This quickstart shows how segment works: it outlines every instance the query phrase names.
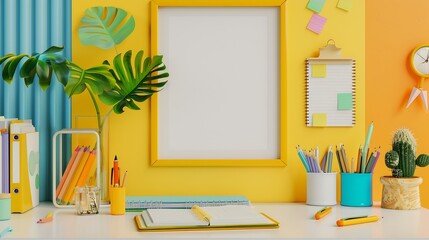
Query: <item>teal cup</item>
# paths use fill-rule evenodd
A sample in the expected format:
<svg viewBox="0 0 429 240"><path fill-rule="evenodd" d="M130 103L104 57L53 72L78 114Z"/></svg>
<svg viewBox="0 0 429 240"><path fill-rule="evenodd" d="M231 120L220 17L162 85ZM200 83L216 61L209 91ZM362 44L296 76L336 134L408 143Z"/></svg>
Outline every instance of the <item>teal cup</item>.
<svg viewBox="0 0 429 240"><path fill-rule="evenodd" d="M341 205L345 206L358 207L365 207L372 206L372 173L341 173Z"/></svg>
<svg viewBox="0 0 429 240"><path fill-rule="evenodd" d="M0 193L0 221L6 220L10 220L11 216L11 203L10 194L6 193Z"/></svg>

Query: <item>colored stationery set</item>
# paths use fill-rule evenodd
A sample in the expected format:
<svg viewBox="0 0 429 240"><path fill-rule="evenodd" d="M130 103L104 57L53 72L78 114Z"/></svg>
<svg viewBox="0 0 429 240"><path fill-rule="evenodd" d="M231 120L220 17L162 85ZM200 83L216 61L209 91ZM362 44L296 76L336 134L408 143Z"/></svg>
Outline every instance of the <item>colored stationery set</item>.
<svg viewBox="0 0 429 240"><path fill-rule="evenodd" d="M370 141L373 129L373 123L371 122L368 129L365 142L364 147L361 146L358 151L357 162L355 162L354 158L348 158L346 152L345 146L340 143L340 147L336 146L335 152L339 167L342 173L373 173L376 164L380 156L380 147L375 149L370 153L369 148ZM319 160L319 150L317 146L314 151L312 150L307 151L302 149L299 145L296 148L298 156L307 172L320 173L332 172L332 146L329 146L325 154L321 160Z"/></svg>
<svg viewBox="0 0 429 240"><path fill-rule="evenodd" d="M320 162L319 159L319 149L317 146L314 151L312 149L308 151L304 150L299 146L297 146L296 149L299 157L303 165L306 170L306 172L319 173L328 173L332 172L332 148L330 145L329 147L325 153L321 161Z"/></svg>

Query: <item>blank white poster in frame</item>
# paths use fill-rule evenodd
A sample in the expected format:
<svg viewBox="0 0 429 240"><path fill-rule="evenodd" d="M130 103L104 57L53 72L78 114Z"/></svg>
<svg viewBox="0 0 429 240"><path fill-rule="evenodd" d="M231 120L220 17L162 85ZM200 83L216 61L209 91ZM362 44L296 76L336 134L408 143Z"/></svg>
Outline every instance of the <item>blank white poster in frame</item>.
<svg viewBox="0 0 429 240"><path fill-rule="evenodd" d="M285 145L285 116L284 45L284 3L277 1L267 1L266 5L260 6L258 2L236 1L233 6L214 1L199 5L192 1L187 2L179 1L152 1L151 15L152 55L162 54L170 77L165 89L151 98L151 164L157 166L285 166L285 154L280 146Z"/></svg>

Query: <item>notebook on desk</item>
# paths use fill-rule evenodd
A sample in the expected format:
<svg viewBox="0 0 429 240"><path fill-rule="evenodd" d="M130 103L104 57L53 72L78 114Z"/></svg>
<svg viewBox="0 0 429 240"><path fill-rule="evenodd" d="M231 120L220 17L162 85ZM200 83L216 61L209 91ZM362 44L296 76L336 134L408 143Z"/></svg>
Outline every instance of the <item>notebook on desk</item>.
<svg viewBox="0 0 429 240"><path fill-rule="evenodd" d="M250 205L250 201L246 197L242 196L126 196L126 211L131 212L139 212L145 209L152 208L190 208L194 205L203 206L212 206L235 205Z"/></svg>
<svg viewBox="0 0 429 240"><path fill-rule="evenodd" d="M200 207L195 205L190 209L148 209L144 210L139 214L134 217L137 225L138 230L142 231L161 230L199 230L222 229L262 228L278 228L278 222L263 213L259 213L256 209L249 205L228 205L222 206Z"/></svg>

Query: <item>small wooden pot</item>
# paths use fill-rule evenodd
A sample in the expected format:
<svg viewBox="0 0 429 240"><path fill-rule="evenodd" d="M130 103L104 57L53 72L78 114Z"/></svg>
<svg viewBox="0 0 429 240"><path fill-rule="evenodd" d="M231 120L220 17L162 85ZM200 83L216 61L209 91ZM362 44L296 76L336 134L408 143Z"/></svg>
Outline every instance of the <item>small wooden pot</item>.
<svg viewBox="0 0 429 240"><path fill-rule="evenodd" d="M384 176L380 177L380 181L383 185L382 198L381 203L381 207L384 208L400 210L406 210L417 209L421 207L420 201L419 186L423 181L422 177L401 178L397 178L390 176Z"/></svg>

